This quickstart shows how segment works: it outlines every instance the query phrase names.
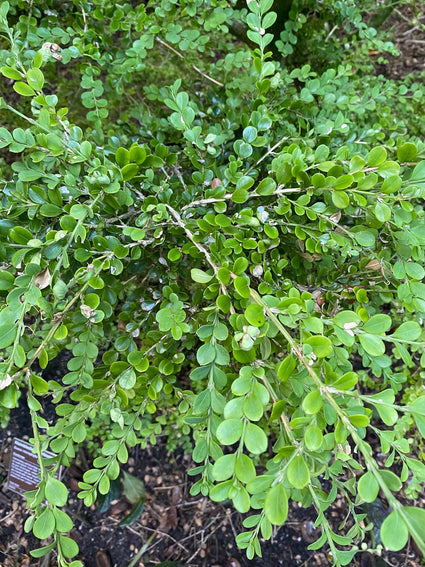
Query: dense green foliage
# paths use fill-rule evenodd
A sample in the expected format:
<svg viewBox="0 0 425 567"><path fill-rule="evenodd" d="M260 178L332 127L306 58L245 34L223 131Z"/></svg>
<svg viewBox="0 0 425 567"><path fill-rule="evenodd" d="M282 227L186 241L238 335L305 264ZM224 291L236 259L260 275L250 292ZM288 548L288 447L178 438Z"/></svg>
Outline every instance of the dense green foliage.
<svg viewBox="0 0 425 567"><path fill-rule="evenodd" d="M106 493L128 458L128 448L155 442L157 434L167 432L170 447L182 442L188 451L193 438L192 494L202 493L217 501L231 500L238 511L248 514L236 543L251 557L261 553L260 538L270 539L273 526L286 522L289 499L315 506L323 533L311 549L327 546L335 565L348 565L372 528L361 506L384 495L391 508L379 532L384 547L399 551L411 535L425 552L425 510L401 504L396 496L402 488L413 499L425 478L422 448L425 425L424 367L425 265L425 164L423 87L409 79L401 83L373 75L368 50L393 51L353 1L293 2L282 32L276 35L272 0L251 0L246 8L215 0L127 2L96 1L13 0L0 3L0 63L4 84L0 106L0 165L2 169L0 237L0 402L3 425L22 395L27 397L42 474L38 490L27 495L31 515L25 529L53 543L32 553L38 558L55 547L59 566L79 567L78 546L67 535L73 524L66 512L67 490L54 471L73 460L77 447L86 441L94 454L93 467L85 473L79 496L89 506ZM324 514L339 493L343 493L355 524L343 534L333 531ZM64 350L71 352L66 374L58 381L43 379L42 370ZM51 424L42 416L42 397L56 405L57 420ZM48 461L41 454L48 447L58 456ZM379 442L372 448L369 442L371 432Z"/></svg>

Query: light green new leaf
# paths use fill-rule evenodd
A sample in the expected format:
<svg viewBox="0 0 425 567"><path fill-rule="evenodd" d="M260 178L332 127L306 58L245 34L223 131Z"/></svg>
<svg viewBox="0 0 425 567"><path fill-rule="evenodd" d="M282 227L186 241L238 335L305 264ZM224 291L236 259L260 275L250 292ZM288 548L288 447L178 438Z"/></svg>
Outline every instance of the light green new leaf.
<svg viewBox="0 0 425 567"><path fill-rule="evenodd" d="M79 550L78 544L72 539L66 536L61 536L58 542L64 556L70 559L74 557L78 554Z"/></svg>
<svg viewBox="0 0 425 567"><path fill-rule="evenodd" d="M227 419L221 422L218 427L216 432L217 438L222 445L231 445L239 440L242 434L243 428L243 424L242 420L238 419L230 418L232 419Z"/></svg>
<svg viewBox="0 0 425 567"><path fill-rule="evenodd" d="M15 279L13 275L9 272L3 269L0 273L0 289L1 291L8 290L12 288Z"/></svg>
<svg viewBox="0 0 425 567"><path fill-rule="evenodd" d="M410 181L419 182L424 182L425 180L425 161L420 161L415 167L411 176Z"/></svg>
<svg viewBox="0 0 425 567"><path fill-rule="evenodd" d="M209 364L215 360L217 353L216 346L210 342L201 346L198 350L196 355L198 363L203 366Z"/></svg>
<svg viewBox="0 0 425 567"><path fill-rule="evenodd" d="M253 392L245 398L243 406L243 410L246 417L251 421L259 421L263 415L264 411L263 403L256 393Z"/></svg>
<svg viewBox="0 0 425 567"><path fill-rule="evenodd" d="M413 161L416 157L418 150L415 144L410 142L406 142L399 147L397 151L397 158L402 162L408 162Z"/></svg>
<svg viewBox="0 0 425 567"><path fill-rule="evenodd" d="M211 499L216 502L221 502L227 499L231 488L233 484L233 480L230 480L223 482L216 485L211 489L209 495Z"/></svg>
<svg viewBox="0 0 425 567"><path fill-rule="evenodd" d="M366 333L359 335L359 339L362 346L367 353L372 356L382 356L385 352L385 345L383 341L375 335Z"/></svg>
<svg viewBox="0 0 425 567"><path fill-rule="evenodd" d="M303 456L302 455L298 455L292 459L288 466L287 471L287 476L288 480L294 488L301 489L305 487L309 483L310 479L310 473L307 465Z"/></svg>
<svg viewBox="0 0 425 567"><path fill-rule="evenodd" d="M422 330L419 324L415 321L408 321L401 324L396 330L393 334L392 337L404 340L411 341L415 341L421 336Z"/></svg>
<svg viewBox="0 0 425 567"><path fill-rule="evenodd" d="M275 181L269 177L264 179L263 179L258 186L256 190L256 192L260 195L264 196L271 195L274 191L275 190L277 185Z"/></svg>
<svg viewBox="0 0 425 567"><path fill-rule="evenodd" d="M332 343L328 337L322 336L313 336L306 339L305 344L311 345L313 352L317 358L324 358L330 355L333 348Z"/></svg>
<svg viewBox="0 0 425 567"><path fill-rule="evenodd" d="M17 328L15 324L5 324L0 326L0 350L9 346L14 342L17 332Z"/></svg>
<svg viewBox="0 0 425 567"><path fill-rule="evenodd" d="M60 507L65 505L67 501L68 497L68 491L66 487L62 482L57 479L53 477L49 476L46 483L45 490L45 494L46 498L50 503Z"/></svg>
<svg viewBox="0 0 425 567"><path fill-rule="evenodd" d="M379 485L376 479L372 473L368 471L361 477L358 483L358 490L359 494L364 501L370 503L374 501L377 497L379 492Z"/></svg>
<svg viewBox="0 0 425 567"><path fill-rule="evenodd" d="M322 431L318 425L314 424L310 424L306 429L304 433L304 440L307 448L311 451L315 451L319 450L323 442L323 435Z"/></svg>
<svg viewBox="0 0 425 567"><path fill-rule="evenodd" d="M10 67L6 66L2 66L0 69L0 73L4 76L10 79L17 81L21 81L23 77L21 73L14 69Z"/></svg>
<svg viewBox="0 0 425 567"><path fill-rule="evenodd" d="M266 435L262 428L252 423L248 423L246 427L244 438L244 442L246 447L251 453L256 454L260 454L266 451L268 444L268 440Z"/></svg>
<svg viewBox="0 0 425 567"><path fill-rule="evenodd" d="M288 514L288 498L283 486L279 483L274 486L268 491L264 505L264 512L268 520L275 525L282 525L286 521Z"/></svg>
<svg viewBox="0 0 425 567"><path fill-rule="evenodd" d="M384 481L387 485L390 490L394 492L398 492L401 489L402 485L400 478L393 472L389 470L383 469L381 471L380 469L380 474Z"/></svg>
<svg viewBox="0 0 425 567"><path fill-rule="evenodd" d="M237 510L241 513L245 513L249 511L250 507L250 499L249 495L247 491L243 486L239 485L236 490L232 497L233 504Z"/></svg>
<svg viewBox="0 0 425 567"><path fill-rule="evenodd" d="M44 556L51 550L56 546L55 542L54 542L50 544L51 545L41 547L30 551L30 555L35 558L40 558Z"/></svg>
<svg viewBox="0 0 425 567"><path fill-rule="evenodd" d="M282 361L276 365L276 370L279 381L286 382L290 378L297 366L297 358L293 355L289 353Z"/></svg>
<svg viewBox="0 0 425 567"><path fill-rule="evenodd" d="M49 537L53 532L55 528L55 518L52 510L46 508L42 513L36 520L33 527L33 532L35 536L40 539L45 539Z"/></svg>
<svg viewBox="0 0 425 567"><path fill-rule="evenodd" d="M349 390L357 384L358 380L358 375L354 372L346 372L343 376L339 377L336 381L332 383L333 387L339 390Z"/></svg>
<svg viewBox="0 0 425 567"><path fill-rule="evenodd" d="M131 163L133 164L128 164L124 166L121 170L122 177L124 181L128 181L132 179L136 176L139 170L139 166L137 164Z"/></svg>
<svg viewBox="0 0 425 567"><path fill-rule="evenodd" d="M382 541L386 548L392 551L398 551L405 547L408 540L408 530L401 516L394 510L383 522L381 528L380 533Z"/></svg>
<svg viewBox="0 0 425 567"><path fill-rule="evenodd" d="M68 532L73 528L73 523L70 517L63 511L57 508L53 508L53 513L55 518L57 531L64 533Z"/></svg>
<svg viewBox="0 0 425 567"><path fill-rule="evenodd" d="M322 407L322 398L321 394L319 390L315 390L308 393L304 399L302 403L302 407L305 412L310 415L313 415L319 412Z"/></svg>
<svg viewBox="0 0 425 567"><path fill-rule="evenodd" d="M232 454L223 455L214 463L212 471L212 475L214 479L219 482L227 480L232 477L235 471L236 454L232 453Z"/></svg>
<svg viewBox="0 0 425 567"><path fill-rule="evenodd" d="M256 472L255 467L252 460L245 454L241 453L237 458L235 464L235 475L241 482L246 483L251 482L256 476Z"/></svg>
<svg viewBox="0 0 425 567"><path fill-rule="evenodd" d="M137 377L135 371L130 367L125 370L119 375L119 385L124 389L129 389L133 388L136 382Z"/></svg>
<svg viewBox="0 0 425 567"><path fill-rule="evenodd" d="M255 327L261 327L264 325L265 319L263 308L259 305L255 304L250 304L246 309L244 315L249 324Z"/></svg>
<svg viewBox="0 0 425 567"><path fill-rule="evenodd" d="M19 81L14 83L13 87L16 92L22 96L34 96L36 93L34 89L26 83L21 81Z"/></svg>
<svg viewBox="0 0 425 567"><path fill-rule="evenodd" d="M424 545L425 539L425 509L411 506L404 506L403 511L407 517L409 522L414 530L417 537L416 539L417 543Z"/></svg>
<svg viewBox="0 0 425 567"><path fill-rule="evenodd" d="M211 275L210 275L200 269L194 268L192 269L191 270L191 276L192 280L198 283L207 283L211 281L211 279L215 276Z"/></svg>
<svg viewBox="0 0 425 567"><path fill-rule="evenodd" d="M27 71L26 75L27 81L30 86L31 87L37 91L41 91L43 89L44 81L44 76L40 69L36 68L32 68Z"/></svg>
<svg viewBox="0 0 425 567"><path fill-rule="evenodd" d="M371 150L368 154L366 159L367 161L367 165L371 167L375 167L381 164L385 161L387 156L387 152L385 148L381 146L382 147L376 147Z"/></svg>
<svg viewBox="0 0 425 567"><path fill-rule="evenodd" d="M382 335L390 329L392 322L391 318L387 315L383 314L373 315L363 326L363 330L367 333Z"/></svg>

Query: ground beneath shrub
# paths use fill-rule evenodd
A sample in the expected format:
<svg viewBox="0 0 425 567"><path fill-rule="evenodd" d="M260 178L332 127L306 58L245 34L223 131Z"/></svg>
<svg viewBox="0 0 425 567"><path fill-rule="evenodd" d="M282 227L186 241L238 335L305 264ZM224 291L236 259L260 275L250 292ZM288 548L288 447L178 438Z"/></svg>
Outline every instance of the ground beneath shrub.
<svg viewBox="0 0 425 567"><path fill-rule="evenodd" d="M160 563L165 567L181 567L310 566L330 565L329 557L322 551L308 551L306 547L320 535L314 528L315 513L313 509L304 510L292 502L287 524L275 530L272 540L263 544L263 557L248 561L242 552L234 544L235 535L241 530L243 517L229 506L212 503L208 498L189 496L190 481L185 472L191 465L190 458L178 450L172 455L167 453L164 442L158 444L143 451L134 450L125 469L133 476L143 481L146 491L146 500L141 517L130 526L120 527L119 522L129 513L132 506L121 491L112 502L108 510L101 515L94 507L87 509L76 495L83 471L80 465L88 457L81 450L76 461L64 475L64 481L70 489L71 496L67 510L74 522L75 528L71 534L79 544L81 552L80 558L86 567L152 567ZM0 460L0 478L3 482L0 492L0 566L5 567L52 567L56 565L54 556L36 560L30 557L29 550L39 546L37 540L22 530L27 515L24 498L7 490L5 481L13 437L28 438L31 434L30 423L24 407L12 413L11 425L2 433ZM390 554L381 559L362 553L351 564L361 567L376 567L388 565L412 567L422 564L413 546L398 554ZM345 502L341 497L330 510L328 516L336 530L347 512Z"/></svg>
<svg viewBox="0 0 425 567"><path fill-rule="evenodd" d="M395 37L395 44L399 52L399 56L386 56L387 64L376 64L377 71L388 78L397 79L403 79L407 74L412 73L417 74L425 72L425 6L423 2L417 2L417 10L422 10L423 15L416 18L413 8L409 6L403 6L401 2L399 7L394 10L388 19L383 25L384 29L388 30L388 39ZM374 57L379 58L378 53Z"/></svg>

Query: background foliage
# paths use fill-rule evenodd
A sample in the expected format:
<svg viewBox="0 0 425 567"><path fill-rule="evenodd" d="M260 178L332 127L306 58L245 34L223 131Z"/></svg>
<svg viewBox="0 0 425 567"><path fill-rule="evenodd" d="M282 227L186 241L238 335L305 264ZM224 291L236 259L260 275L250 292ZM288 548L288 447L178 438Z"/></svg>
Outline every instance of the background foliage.
<svg viewBox="0 0 425 567"><path fill-rule="evenodd" d="M27 496L32 514L25 529L52 543L32 552L38 558L55 547L59 565L79 567L77 544L66 535L73 525L66 511L67 489L54 475L60 465L68 465L80 444L86 441L94 454L93 467L85 473L79 496L89 506L109 491L132 447L153 442L165 430L170 448L180 443L194 454L192 494L202 493L219 502L228 499L247 516L237 542L250 558L261 553L259 541L287 519L288 499L315 506L322 535L310 548L329 546L335 565L348 565L372 526L359 506L385 496L390 508L381 528L382 544L393 551L403 548L410 534L424 552L425 511L397 500L401 487L413 499L425 478L422 445L425 433L424 354L425 147L423 143L423 86L409 78L401 83L374 75L369 50L394 53L394 47L375 27L385 20L387 7L370 2L277 2L252 0L246 5L210 0L111 3L107 0L69 2L18 0L0 3L1 126L0 315L0 415L4 425L22 395L27 397L42 474L38 489ZM344 494L355 525L343 534L334 532L324 514L340 491ZM41 371L64 350L72 353L61 381L45 381ZM57 420L49 424L42 415L41 397L56 405ZM376 435L385 464L376 462L368 434ZM52 460L41 458L46 447L58 455Z"/></svg>

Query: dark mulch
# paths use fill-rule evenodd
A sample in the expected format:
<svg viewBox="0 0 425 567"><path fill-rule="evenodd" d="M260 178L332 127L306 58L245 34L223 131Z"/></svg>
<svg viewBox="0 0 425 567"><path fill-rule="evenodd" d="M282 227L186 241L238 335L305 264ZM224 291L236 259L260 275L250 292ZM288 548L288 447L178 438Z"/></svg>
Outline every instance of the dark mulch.
<svg viewBox="0 0 425 567"><path fill-rule="evenodd" d="M400 3L399 7L394 10L388 20L383 24L383 28L388 32L388 39L393 40L400 56L386 56L387 63L376 63L377 72L382 74L388 78L395 79L403 79L408 73L419 74L425 72L425 16L421 16L417 18L412 7L404 6ZM425 13L425 6L423 2L417 2L415 7ZM379 59L378 54L375 59Z"/></svg>
<svg viewBox="0 0 425 567"><path fill-rule="evenodd" d="M126 467L127 472L144 482L146 493L146 502L140 519L131 525L124 527L117 525L131 511L131 505L120 490L108 510L101 514L96 507L86 508L77 496L78 482L89 465L90 457L82 447L75 461L65 473L64 480L70 490L70 499L66 510L72 518L75 526L72 535L80 546L80 558L86 567L152 567L164 561L164 567L202 567L319 566L331 564L325 551L308 551L307 546L320 535L313 527L316 516L314 509L303 509L296 502L291 503L289 517L284 526L275 529L272 539L262 545L263 557L248 561L243 552L236 547L234 538L242 529L243 517L230 506L217 504L202 496L191 497L189 493L192 478L185 474L192 465L190 457L178 449L172 455L167 451L165 439L160 438L158 444L145 450L133 449ZM24 533L23 527L27 514L24 498L6 489L6 479L13 437L28 439L31 435L31 425L26 407L23 403L20 408L14 411L8 428L0 432L0 567L55 567L55 555L37 560L30 557L29 551L41 545L32 535ZM387 565L418 567L421 563L413 543L408 549L396 554L385 554L385 560L364 553L357 556L351 565L359 567L380 567ZM347 513L344 499L340 497L328 511L328 517L336 532ZM49 406L45 416L54 417ZM55 372L60 371L56 362Z"/></svg>

